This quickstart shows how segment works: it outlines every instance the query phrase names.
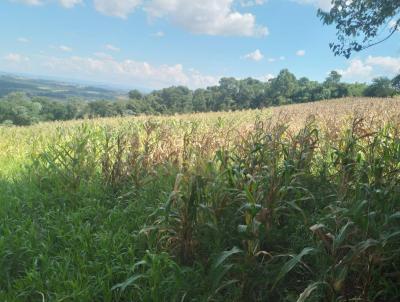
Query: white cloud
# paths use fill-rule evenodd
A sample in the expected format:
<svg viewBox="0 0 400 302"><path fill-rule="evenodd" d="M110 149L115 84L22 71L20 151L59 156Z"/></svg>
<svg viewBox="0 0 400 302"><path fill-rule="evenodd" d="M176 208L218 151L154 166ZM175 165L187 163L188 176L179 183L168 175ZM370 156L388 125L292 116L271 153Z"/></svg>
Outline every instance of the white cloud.
<svg viewBox="0 0 400 302"><path fill-rule="evenodd" d="M6 61L8 62L15 63L20 63L24 62L29 61L29 58L19 54L15 53L10 53L2 58Z"/></svg>
<svg viewBox="0 0 400 302"><path fill-rule="evenodd" d="M113 56L110 55L102 52L95 52L93 55L98 58L106 60L113 60Z"/></svg>
<svg viewBox="0 0 400 302"><path fill-rule="evenodd" d="M394 75L400 73L400 57L397 58L388 56L384 57L382 56L372 57L374 56L369 56L366 60L366 64L368 65L377 67L388 73L390 75Z"/></svg>
<svg viewBox="0 0 400 302"><path fill-rule="evenodd" d="M64 52L71 52L72 50L73 49L69 47L64 45L61 45L57 47L58 49Z"/></svg>
<svg viewBox="0 0 400 302"><path fill-rule="evenodd" d="M63 7L67 8L71 8L75 6L76 5L84 3L81 1L83 0L59 0L60 3Z"/></svg>
<svg viewBox="0 0 400 302"><path fill-rule="evenodd" d="M329 11L332 7L332 0L291 0L301 4L307 4L312 5L325 11Z"/></svg>
<svg viewBox="0 0 400 302"><path fill-rule="evenodd" d="M278 61L284 61L286 58L283 56L279 56L281 57L272 57L268 58L268 62L272 63Z"/></svg>
<svg viewBox="0 0 400 302"><path fill-rule="evenodd" d="M111 44L106 44L105 47L106 49L112 51L117 52L121 51L119 50L121 49Z"/></svg>
<svg viewBox="0 0 400 302"><path fill-rule="evenodd" d="M264 57L264 56L259 49L258 49L253 52L249 53L244 56L245 59L247 59L255 61L259 61L263 59Z"/></svg>
<svg viewBox="0 0 400 302"><path fill-rule="evenodd" d="M163 31L159 31L155 33L152 35L155 37L161 38L165 36L165 33Z"/></svg>
<svg viewBox="0 0 400 302"><path fill-rule="evenodd" d="M42 57L39 64L52 74L56 75L71 76L76 76L76 74L91 80L108 82L134 86L139 86L155 89L175 85L184 85L193 88L204 87L217 84L220 77L205 75L194 69L185 69L181 64L156 66L149 63L132 60L117 60L103 53L95 53L95 57L86 57L74 56L66 58L52 57Z"/></svg>
<svg viewBox="0 0 400 302"><path fill-rule="evenodd" d="M30 5L35 6L42 5L48 2L50 2L50 0L12 0L10 1L15 2ZM71 8L78 4L82 4L83 2L83 0L58 0L59 4L66 8Z"/></svg>
<svg viewBox="0 0 400 302"><path fill-rule="evenodd" d="M266 75L262 77L261 76L261 81L267 82L272 79L275 78L275 75L271 74L268 74Z"/></svg>
<svg viewBox="0 0 400 302"><path fill-rule="evenodd" d="M266 82L270 81L270 80L275 78L275 75L268 73L270 74L262 75L264 76L259 76L253 77L256 79L263 82Z"/></svg>
<svg viewBox="0 0 400 302"><path fill-rule="evenodd" d="M348 68L344 70L340 70L339 68L338 72L344 77L344 79L350 80L354 80L356 79L362 81L370 80L372 76L373 71L373 67L365 64L361 59L354 59L350 61Z"/></svg>
<svg viewBox="0 0 400 302"><path fill-rule="evenodd" d="M105 15L118 17L121 18L125 19L131 13L142 3L142 0L94 0L94 5L96 9L96 10Z"/></svg>
<svg viewBox="0 0 400 302"><path fill-rule="evenodd" d="M17 39L18 42L23 43L28 43L31 41L29 39L22 37L21 37Z"/></svg>
<svg viewBox="0 0 400 302"><path fill-rule="evenodd" d="M243 7L249 7L259 5L265 4L268 1L266 0L241 0L240 5Z"/></svg>
<svg viewBox="0 0 400 302"><path fill-rule="evenodd" d="M234 10L233 5L234 0L193 0L189 1L185 0L151 0L146 4L145 9L151 18L165 18L174 24L196 34L232 36L265 36L269 33L267 28L256 24L256 19L254 15L249 13L241 13Z"/></svg>
<svg viewBox="0 0 400 302"><path fill-rule="evenodd" d="M296 53L297 56L305 56L306 53L305 50L298 50Z"/></svg>
<svg viewBox="0 0 400 302"><path fill-rule="evenodd" d="M44 3L40 0L12 0L12 2L14 2L30 5L34 6L41 5Z"/></svg>
<svg viewBox="0 0 400 302"><path fill-rule="evenodd" d="M248 13L241 13L234 9L235 0L130 0L93 0L94 6L97 11L105 15L117 17L125 19L139 7L143 8L147 13L150 18L163 18L172 23L192 33L198 34L232 36L256 36L260 37L268 35L268 28L257 24L255 15ZM78 4L83 3L83 0L57 0L63 7L70 8ZM51 0L10 0L31 5L40 5L53 1ZM244 6L264 4L265 0L242 0Z"/></svg>
<svg viewBox="0 0 400 302"><path fill-rule="evenodd" d="M400 73L400 57L395 57L385 56L387 57L379 56L370 56L363 60L358 58L350 61L349 66L345 69L339 69L338 72L341 73L346 80L369 81L376 77L383 76L392 77Z"/></svg>

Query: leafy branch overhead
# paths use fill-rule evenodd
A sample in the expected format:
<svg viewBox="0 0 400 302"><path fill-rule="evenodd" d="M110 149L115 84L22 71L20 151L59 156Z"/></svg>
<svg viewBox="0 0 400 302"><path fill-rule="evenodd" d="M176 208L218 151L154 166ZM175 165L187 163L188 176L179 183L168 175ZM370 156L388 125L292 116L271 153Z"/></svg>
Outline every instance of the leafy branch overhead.
<svg viewBox="0 0 400 302"><path fill-rule="evenodd" d="M318 15L325 25L336 25L338 42L330 43L330 47L335 55L342 55L349 58L353 52L357 52L368 48L383 42L393 36L400 27L400 0L332 0L332 6L330 11L326 12L320 9Z"/></svg>

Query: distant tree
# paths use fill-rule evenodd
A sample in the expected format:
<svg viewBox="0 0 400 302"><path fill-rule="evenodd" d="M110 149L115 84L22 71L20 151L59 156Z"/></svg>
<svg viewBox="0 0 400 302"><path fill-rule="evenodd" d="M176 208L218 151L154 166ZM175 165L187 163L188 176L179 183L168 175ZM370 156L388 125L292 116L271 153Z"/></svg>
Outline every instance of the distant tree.
<svg viewBox="0 0 400 302"><path fill-rule="evenodd" d="M42 109L42 105L38 102L33 102L26 94L22 93L11 93L2 99L0 106L0 119L12 121L16 125L30 125L39 121L40 119L40 114Z"/></svg>
<svg viewBox="0 0 400 302"><path fill-rule="evenodd" d="M347 84L347 96L358 97L364 96L365 94L365 90L366 90L368 86L364 83L355 83L351 84Z"/></svg>
<svg viewBox="0 0 400 302"><path fill-rule="evenodd" d="M14 124L12 120L5 120L1 122L1 125L4 126L13 126Z"/></svg>
<svg viewBox="0 0 400 302"><path fill-rule="evenodd" d="M329 98L338 98L343 97L348 95L348 85L345 84L340 82L342 75L336 71L331 71L330 73L323 84L325 88L329 90Z"/></svg>
<svg viewBox="0 0 400 302"><path fill-rule="evenodd" d="M262 101L264 92L266 87L264 83L256 79L251 78L247 78L239 81L239 90L236 95L236 103L237 103L236 107L240 109L257 108L261 106L259 105Z"/></svg>
<svg viewBox="0 0 400 302"><path fill-rule="evenodd" d="M323 85L317 85L317 86L313 91L313 100L316 101L320 100L329 99L331 98L331 90Z"/></svg>
<svg viewBox="0 0 400 302"><path fill-rule="evenodd" d="M395 90L399 93L400 91L400 74L398 75L392 79L392 85Z"/></svg>
<svg viewBox="0 0 400 302"><path fill-rule="evenodd" d="M296 92L293 97L293 101L297 103L301 103L310 101L312 100L313 90L315 85L314 84L315 82L310 81L307 77L303 77L298 80L298 88Z"/></svg>
<svg viewBox="0 0 400 302"><path fill-rule="evenodd" d="M139 100L143 98L143 95L139 90L135 89L130 91L129 92L129 97L130 99L134 99Z"/></svg>
<svg viewBox="0 0 400 302"><path fill-rule="evenodd" d="M343 76L336 71L331 71L328 77L326 78L325 83L326 84L329 86L330 85L337 85L339 84L342 77Z"/></svg>
<svg viewBox="0 0 400 302"><path fill-rule="evenodd" d="M298 84L295 75L291 73L287 69L283 69L276 78L272 79L270 83L271 83L270 90L273 101L275 105L279 105L283 104L290 103L294 94L298 87Z"/></svg>
<svg viewBox="0 0 400 302"><path fill-rule="evenodd" d="M126 103L123 101L119 100L112 102L112 112L120 116L128 115L126 113Z"/></svg>
<svg viewBox="0 0 400 302"><path fill-rule="evenodd" d="M332 0L332 6L329 13L319 9L318 14L325 25L330 25L335 24L337 31L337 36L338 42L334 43L330 43L330 47L335 55L343 55L348 59L353 51L357 52L380 43L390 38L400 27L400 0ZM388 33L382 39L376 40L377 36L381 33L381 29L383 29ZM385 26L389 29L386 31Z"/></svg>
<svg viewBox="0 0 400 302"><path fill-rule="evenodd" d="M378 77L380 78L373 79L372 84L365 90L365 94L366 96L375 97L390 97L394 96L396 92L393 86L392 87L392 82L389 78L385 77Z"/></svg>
<svg viewBox="0 0 400 302"><path fill-rule="evenodd" d="M193 94L193 102L192 100L193 106L193 110L196 112L205 112L209 110L207 104L207 91L204 89L196 89Z"/></svg>
<svg viewBox="0 0 400 302"><path fill-rule="evenodd" d="M192 91L186 87L182 86L172 86L174 87L165 88L161 90L152 92L152 95L161 99L161 104L166 106L168 113L177 113L192 112Z"/></svg>
<svg viewBox="0 0 400 302"><path fill-rule="evenodd" d="M89 103L89 113L91 117L108 117L117 115L117 112L114 111L111 103L105 100L99 100L97 101L93 101Z"/></svg>
<svg viewBox="0 0 400 302"><path fill-rule="evenodd" d="M84 104L81 102L73 100L69 100L66 105L66 114L65 119L69 120L79 118L83 117L82 116L83 112L82 112L85 104Z"/></svg>

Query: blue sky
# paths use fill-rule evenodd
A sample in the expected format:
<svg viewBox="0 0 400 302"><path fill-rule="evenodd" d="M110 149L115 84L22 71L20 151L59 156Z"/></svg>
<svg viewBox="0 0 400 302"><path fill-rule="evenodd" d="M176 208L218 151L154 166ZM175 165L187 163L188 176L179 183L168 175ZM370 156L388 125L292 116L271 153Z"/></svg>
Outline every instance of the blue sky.
<svg viewBox="0 0 400 302"><path fill-rule="evenodd" d="M306 76L314 80L323 80L329 71L336 70L341 72L345 81L368 81L377 76L393 76L400 71L400 42L398 33L385 43L358 54L349 59L334 56L327 45L336 39L334 28L323 26L316 14L318 8L329 9L330 0L29 0L0 0L0 33L2 40L0 47L0 71L104 83L121 87L154 89L174 85L184 85L194 88L213 85L223 76L242 78L249 76L265 80L278 74L281 69L287 68L298 76Z"/></svg>

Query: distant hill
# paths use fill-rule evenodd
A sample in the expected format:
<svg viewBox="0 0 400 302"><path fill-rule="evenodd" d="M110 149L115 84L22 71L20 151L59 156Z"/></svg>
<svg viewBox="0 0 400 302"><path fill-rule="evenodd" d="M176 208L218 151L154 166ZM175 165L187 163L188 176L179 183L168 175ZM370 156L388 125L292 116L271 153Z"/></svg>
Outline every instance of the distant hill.
<svg viewBox="0 0 400 302"><path fill-rule="evenodd" d="M73 98L81 98L87 100L109 99L125 98L127 93L123 91L103 88L99 87L76 84L59 81L46 80L29 78L24 76L9 75L5 74L0 74L0 98L12 92L23 92L31 96L40 96L63 100Z"/></svg>

